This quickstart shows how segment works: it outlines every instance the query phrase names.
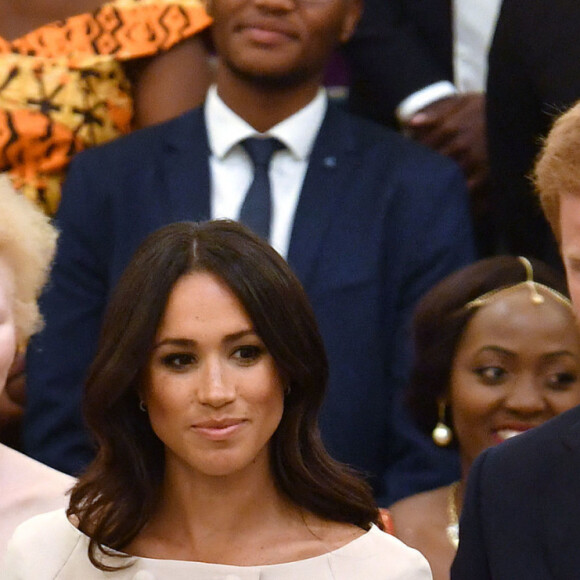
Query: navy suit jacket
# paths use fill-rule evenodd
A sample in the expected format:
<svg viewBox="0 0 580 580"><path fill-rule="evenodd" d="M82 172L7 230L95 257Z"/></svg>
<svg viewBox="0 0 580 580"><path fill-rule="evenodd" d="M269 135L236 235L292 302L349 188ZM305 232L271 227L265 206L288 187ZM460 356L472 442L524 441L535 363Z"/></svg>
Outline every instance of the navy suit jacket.
<svg viewBox="0 0 580 580"><path fill-rule="evenodd" d="M444 80L453 82L451 0L365 0L364 12L354 36L345 48L345 53L352 65L350 99L350 108L354 112L391 126L396 126L395 109L404 98L429 85Z"/></svg>
<svg viewBox="0 0 580 580"><path fill-rule="evenodd" d="M452 568L451 580L512 580L516 579L537 580L567 580L578 577L580 568L580 436L580 407L576 407L529 432L489 449L480 456L470 471L466 497L460 523L460 540L458 553Z"/></svg>
<svg viewBox="0 0 580 580"><path fill-rule="evenodd" d="M406 329L412 308L419 297L439 279L474 259L467 196L461 172L453 163L397 135L330 106L316 140L298 204L287 259L304 286L314 308L329 357L331 379L321 418L322 436L331 454L369 473L377 495L389 501L454 476L442 466L428 464L434 457L426 452L412 453L393 430L392 399L407 379L410 360ZM196 109L176 119L135 133L107 145L80 154L72 163L56 220L62 234L51 282L40 303L47 325L28 350L28 404L24 431L26 451L43 462L72 473L86 464L92 454L81 419L80 408L83 379L96 348L98 330L107 298L137 246L149 233L170 222L210 218L210 192L209 151L202 109ZM402 469L419 474L419 481L396 484L388 481L397 455L404 459ZM415 452L422 442L410 442Z"/></svg>

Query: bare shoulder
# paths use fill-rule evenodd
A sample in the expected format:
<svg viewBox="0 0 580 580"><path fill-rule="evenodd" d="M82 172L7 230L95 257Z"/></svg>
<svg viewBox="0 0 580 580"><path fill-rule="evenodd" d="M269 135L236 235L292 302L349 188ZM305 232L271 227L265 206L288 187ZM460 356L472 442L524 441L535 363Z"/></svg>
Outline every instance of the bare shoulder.
<svg viewBox="0 0 580 580"><path fill-rule="evenodd" d="M438 530L445 525L447 517L447 509L448 487L446 486L411 496L395 503L389 508L393 521L396 536L411 545L416 545L421 535L430 534L432 530Z"/></svg>
<svg viewBox="0 0 580 580"><path fill-rule="evenodd" d="M410 496L398 501L390 506L389 510L394 516L399 515L406 515L425 509L435 509L446 503L449 489L448 486L445 486Z"/></svg>

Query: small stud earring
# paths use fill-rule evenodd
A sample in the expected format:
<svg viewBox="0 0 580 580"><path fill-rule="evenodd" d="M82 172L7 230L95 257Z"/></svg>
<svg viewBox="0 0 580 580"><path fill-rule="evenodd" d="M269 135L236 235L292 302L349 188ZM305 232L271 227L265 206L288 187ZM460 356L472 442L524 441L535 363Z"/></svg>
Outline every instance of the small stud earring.
<svg viewBox="0 0 580 580"><path fill-rule="evenodd" d="M438 406L438 422L432 432L432 438L435 444L441 447L445 447L449 445L453 438L453 433L450 427L445 422L446 408L447 404L443 401L439 401Z"/></svg>

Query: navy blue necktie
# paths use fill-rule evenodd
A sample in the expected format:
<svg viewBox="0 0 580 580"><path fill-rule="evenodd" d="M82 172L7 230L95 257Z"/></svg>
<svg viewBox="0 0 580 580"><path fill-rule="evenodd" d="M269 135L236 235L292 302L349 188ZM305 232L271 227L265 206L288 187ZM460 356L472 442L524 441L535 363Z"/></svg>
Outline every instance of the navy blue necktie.
<svg viewBox="0 0 580 580"><path fill-rule="evenodd" d="M265 240L269 240L271 219L271 192L269 176L269 164L274 152L285 146L277 139L273 138L260 139L256 138L248 138L241 143L252 160L254 167L254 175L253 180L246 194L239 216L240 221Z"/></svg>

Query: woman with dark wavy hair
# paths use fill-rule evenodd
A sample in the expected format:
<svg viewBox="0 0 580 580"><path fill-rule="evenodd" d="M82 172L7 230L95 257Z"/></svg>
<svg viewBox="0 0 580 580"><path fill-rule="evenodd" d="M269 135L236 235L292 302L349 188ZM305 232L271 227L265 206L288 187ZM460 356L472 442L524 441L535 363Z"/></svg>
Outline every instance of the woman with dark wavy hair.
<svg viewBox="0 0 580 580"><path fill-rule="evenodd" d="M414 317L415 364L407 394L409 407L421 431L432 436L435 445L458 449L462 478L453 484L403 499L390 507L396 536L421 551L428 558L435 580L448 580L458 543L458 522L463 503L465 483L473 461L485 449L537 426L580 403L580 336L566 291L565 281L560 274L542 262L521 257L501 256L479 261L447 277L430 290L418 303Z"/></svg>
<svg viewBox="0 0 580 580"><path fill-rule="evenodd" d="M73 490L67 516L59 511L21 526L12 540L2 578L100 578L104 570L113 578L133 578L141 571L149 577L259 579L315 578L429 579L431 574L423 557L380 529L383 525L368 485L349 468L330 459L321 442L316 421L329 373L323 346L307 296L283 259L269 246L236 222L217 221L200 224L176 222L151 235L137 252L118 285L107 310L98 351L86 384L85 415L98 447L97 457ZM46 561L23 556L42 543Z"/></svg>

